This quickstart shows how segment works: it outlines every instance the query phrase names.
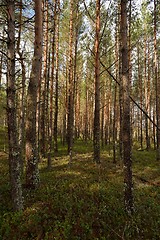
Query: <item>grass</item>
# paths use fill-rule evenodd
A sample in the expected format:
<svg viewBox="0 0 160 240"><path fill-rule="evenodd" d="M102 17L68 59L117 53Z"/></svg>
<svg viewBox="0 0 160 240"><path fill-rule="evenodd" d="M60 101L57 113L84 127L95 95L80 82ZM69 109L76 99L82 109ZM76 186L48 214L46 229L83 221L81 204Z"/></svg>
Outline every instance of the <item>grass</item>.
<svg viewBox="0 0 160 240"><path fill-rule="evenodd" d="M41 180L40 186L36 191L23 190L24 200L24 208L23 212L15 213L11 212L11 204L9 192L8 175L8 166L6 154L1 154L0 159L0 223L0 239L7 240L25 240L29 239L60 240L90 240L95 239L105 240L109 239L117 240L119 239L132 240L156 240L160 239L160 178L159 174L160 170L159 163L155 161L155 151L133 151L133 168L134 190L135 212L132 217L128 217L124 210L123 201L123 172L122 165L118 160L116 165L112 163L112 156L109 155L107 150L103 150L101 155L102 159L101 165L97 165L93 163L92 150L92 143L87 145L80 141L75 143L75 146L72 165L68 165L68 157L66 154L66 147L60 146L61 152L52 161L53 168L49 170L46 169L47 162L45 158L39 167Z"/></svg>

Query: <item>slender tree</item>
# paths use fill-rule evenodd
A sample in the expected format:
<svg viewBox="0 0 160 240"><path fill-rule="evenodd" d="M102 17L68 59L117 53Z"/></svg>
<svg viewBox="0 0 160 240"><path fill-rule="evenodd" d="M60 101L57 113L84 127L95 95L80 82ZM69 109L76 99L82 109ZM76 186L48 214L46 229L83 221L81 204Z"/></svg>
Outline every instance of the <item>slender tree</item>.
<svg viewBox="0 0 160 240"><path fill-rule="evenodd" d="M121 48L122 66L122 74L123 94L123 151L124 171L124 198L125 208L128 213L132 213L133 211L133 196L132 189L133 191L132 174L132 170L131 151L131 136L130 131L131 133L130 124L130 105L129 88L130 84L129 79L129 74L128 70L129 66L128 55L128 49L127 45L128 41L127 36L127 0L121 0L121 40L122 44Z"/></svg>
<svg viewBox="0 0 160 240"><path fill-rule="evenodd" d="M60 13L60 2L59 0L55 0L57 1L57 8L56 13L57 13L56 30L56 44L55 42L56 48L56 54L55 71L55 104L54 121L54 152L57 153L58 151L58 119L58 112L59 108L58 103L58 95L59 79L59 29Z"/></svg>
<svg viewBox="0 0 160 240"><path fill-rule="evenodd" d="M157 160L160 160L160 128L160 94L159 96L160 90L160 79L158 77L158 69L157 52L157 2L158 1L154 0L154 72L155 78L156 94L156 113L157 125L158 127L156 132L157 144Z"/></svg>
<svg viewBox="0 0 160 240"><path fill-rule="evenodd" d="M15 1L13 0L9 0L11 1L6 1L6 7L8 30L8 42L7 40L8 46L7 44L8 50L8 59L7 82L7 107L8 129L9 151L9 170L10 174L11 192L13 207L14 211L22 210L23 206L22 196L21 177L21 170L20 165L21 161L20 156L20 151L18 141L18 136L17 134L18 132L16 120L16 96L15 81L16 77L15 68Z"/></svg>
<svg viewBox="0 0 160 240"><path fill-rule="evenodd" d="M49 67L48 64L48 47L49 43L48 34L49 23L48 18L49 11L48 6L48 0L45 0L43 6L44 10L44 19L43 28L44 36L43 59L43 73L41 85L42 97L41 95L42 100L41 115L41 128L40 126L41 134L41 152L43 157L46 157L47 149L47 126L46 128L47 122L47 114L46 109L47 103L46 98L47 100L47 84L48 78L47 80L48 75L48 71L47 71Z"/></svg>
<svg viewBox="0 0 160 240"><path fill-rule="evenodd" d="M24 1L20 0L19 11L19 27L17 45L17 52L19 56L20 66L21 64L22 78L22 87L20 95L20 116L19 133L19 142L21 154L21 160L22 158L21 164L21 168L23 173L24 167L24 163L25 145L25 109L26 91L26 86L25 88L26 80L26 70L23 53L23 50L21 50L21 44L22 26L22 14L23 2Z"/></svg>
<svg viewBox="0 0 160 240"><path fill-rule="evenodd" d="M70 160L72 159L72 155L73 139L73 133L74 115L74 92L73 94L74 89L74 85L73 70L74 65L73 64L73 0L70 0L70 23L69 46L69 62L68 77L69 81L68 92L68 107L67 130L67 137L68 149L68 153L70 156Z"/></svg>
<svg viewBox="0 0 160 240"><path fill-rule="evenodd" d="M95 43L95 101L94 120L94 139L93 143L94 147L94 161L99 164L100 162L100 61L99 57L100 45L100 0L96 0L96 23L95 21L96 26Z"/></svg>
<svg viewBox="0 0 160 240"><path fill-rule="evenodd" d="M55 62L55 39L56 27L57 15L56 11L57 7L57 1L55 1L54 6L54 12L53 25L52 29L53 33L52 38L52 54L51 69L51 73L50 90L50 96L49 101L50 105L49 118L49 131L48 148L48 168L51 168L51 156L52 146L53 128L53 102L54 84L54 80Z"/></svg>
<svg viewBox="0 0 160 240"><path fill-rule="evenodd" d="M27 100L27 112L26 133L26 159L27 163L26 170L26 185L31 188L36 188L38 185L39 180L38 163L37 151L36 132L36 121L37 99L37 94L38 84L40 76L41 65L42 61L42 0L36 0L34 1L35 5L35 35L34 50L34 54L32 64L32 68L29 82Z"/></svg>

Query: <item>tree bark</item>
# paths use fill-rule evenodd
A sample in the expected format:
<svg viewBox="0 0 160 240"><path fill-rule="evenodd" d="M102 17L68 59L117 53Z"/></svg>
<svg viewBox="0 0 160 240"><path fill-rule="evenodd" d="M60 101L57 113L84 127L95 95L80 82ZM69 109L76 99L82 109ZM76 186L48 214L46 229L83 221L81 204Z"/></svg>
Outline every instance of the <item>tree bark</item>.
<svg viewBox="0 0 160 240"><path fill-rule="evenodd" d="M100 0L96 0L96 26L95 45L95 101L94 120L94 138L93 142L94 150L94 160L98 165L100 162L100 68L99 53L100 35Z"/></svg>
<svg viewBox="0 0 160 240"><path fill-rule="evenodd" d="M44 24L43 29L44 35L44 39L43 58L43 73L41 85L42 93L41 99L42 103L41 112L41 128L40 126L41 134L41 153L43 157L46 157L47 149L47 134L46 119L47 115L46 113L46 109L47 101L46 103L47 93L47 79L48 71L47 73L48 65L48 0L47 1L45 0L44 3Z"/></svg>
<svg viewBox="0 0 160 240"><path fill-rule="evenodd" d="M26 132L26 159L27 163L26 170L26 185L31 188L36 188L38 185L39 181L38 160L37 152L36 123L37 98L37 94L38 84L40 76L41 67L42 59L42 0L35 0L35 32L34 53L32 65L32 68L29 82L27 100L27 111Z"/></svg>
<svg viewBox="0 0 160 240"><path fill-rule="evenodd" d="M14 211L18 211L22 209L23 207L22 195L21 178L21 170L20 165L21 161L20 156L20 151L18 141L18 136L17 132L18 132L16 120L16 100L15 77L15 1L13 0L9 0L11 1L6 1L7 11L8 36L8 55L7 78L7 108L8 130L9 152L9 169L10 175L11 193L13 208Z"/></svg>
<svg viewBox="0 0 160 240"><path fill-rule="evenodd" d="M122 62L122 74L123 94L123 152L124 172L124 198L125 208L128 214L133 212L133 194L132 189L133 191L132 174L132 170L131 151L131 140L130 131L131 133L130 126L130 107L129 88L130 84L129 79L129 74L128 70L129 66L128 55L128 50L127 41L128 43L127 34L127 0L121 0L121 36L122 46L121 50Z"/></svg>
<svg viewBox="0 0 160 240"><path fill-rule="evenodd" d="M55 37L56 21L57 16L56 11L57 5L57 1L55 1L54 10L53 28L52 47L52 57L51 70L51 74L50 91L50 100L49 98L50 105L49 122L49 133L48 150L48 155L47 159L48 163L47 162L48 166L46 167L51 168L51 157L52 145L53 129L53 98L54 86L54 82L55 76L54 78L55 64Z"/></svg>
<svg viewBox="0 0 160 240"><path fill-rule="evenodd" d="M73 94L74 89L74 85L73 70L73 0L70 0L70 29L69 46L69 66L68 77L69 81L68 92L68 106L67 127L67 137L68 149L68 153L70 156L70 161L72 160L72 156L73 138L73 133L74 115L74 92Z"/></svg>
<svg viewBox="0 0 160 240"><path fill-rule="evenodd" d="M58 120L58 102L58 93L59 79L58 81L59 75L59 26L60 10L60 4L59 0L57 0L57 8L58 8L56 12L57 12L57 16L56 29L56 53L55 72L55 104L54 121L54 153L56 154L58 151Z"/></svg>
<svg viewBox="0 0 160 240"><path fill-rule="evenodd" d="M24 168L24 163L25 145L25 109L26 91L26 86L25 88L26 80L26 69L24 61L23 51L21 51L20 43L21 43L22 22L22 12L23 4L22 0L20 0L20 5L19 22L19 28L17 44L17 52L19 56L20 60L22 75L22 87L20 95L21 95L20 102L20 117L19 134L19 142L21 158L21 168L23 174Z"/></svg>
<svg viewBox="0 0 160 240"><path fill-rule="evenodd" d="M155 77L156 93L156 115L157 125L158 127L156 132L157 146L157 154L156 156L157 160L160 160L160 128L160 93L160 79L158 77L158 69L157 52L157 2L158 1L154 0L154 73Z"/></svg>

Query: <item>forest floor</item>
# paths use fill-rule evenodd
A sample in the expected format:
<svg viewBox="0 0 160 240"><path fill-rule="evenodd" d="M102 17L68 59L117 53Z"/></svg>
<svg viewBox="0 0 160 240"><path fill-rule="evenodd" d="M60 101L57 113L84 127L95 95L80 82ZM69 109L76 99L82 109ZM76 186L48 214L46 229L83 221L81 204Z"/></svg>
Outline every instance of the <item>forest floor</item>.
<svg viewBox="0 0 160 240"><path fill-rule="evenodd" d="M13 213L11 207L11 201L9 191L9 180L7 154L0 152L0 239L5 240L25 240L29 239L50 240L90 240L94 239L107 240L109 239L114 240L131 240L156 240L160 239L160 164L155 159L155 151L133 151L133 170L134 192L134 199L135 211L133 216L127 216L124 209L123 198L123 169L122 164L118 159L116 164L113 163L112 156L112 151L106 150L102 150L101 157L101 165L96 165L93 161L92 148L91 143L87 144L78 141L75 145L73 160L71 164L68 164L69 160L64 147L60 146L58 156L52 159L52 169L47 170L47 160L44 158L39 167L40 171L40 185L37 190L31 191L23 188L24 204L24 211L17 213Z"/></svg>

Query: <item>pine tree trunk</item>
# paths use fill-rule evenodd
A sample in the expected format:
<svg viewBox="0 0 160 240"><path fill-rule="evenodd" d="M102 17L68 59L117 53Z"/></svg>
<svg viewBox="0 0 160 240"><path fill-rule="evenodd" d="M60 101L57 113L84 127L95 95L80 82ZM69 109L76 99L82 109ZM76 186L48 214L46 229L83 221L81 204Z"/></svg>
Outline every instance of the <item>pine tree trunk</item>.
<svg viewBox="0 0 160 240"><path fill-rule="evenodd" d="M122 62L122 74L123 94L123 151L124 171L124 188L125 186L124 193L124 198L125 208L128 214L133 212L133 194L132 190L133 190L132 175L132 171L131 150L131 140L130 131L131 133L130 126L130 108L129 87L130 85L129 78L128 70L129 66L128 55L127 38L127 0L121 0L121 36L122 46L121 50Z"/></svg>
<svg viewBox="0 0 160 240"><path fill-rule="evenodd" d="M139 82L138 80L139 87L139 91L140 105L142 109L143 107L143 97L142 82L141 70L140 57L140 52L139 43L137 48L138 62L138 76ZM141 110L140 112L140 144L142 150L143 148L143 114Z"/></svg>
<svg viewBox="0 0 160 240"><path fill-rule="evenodd" d="M114 110L113 115L113 163L116 163L116 127L117 111L117 83L115 83L114 92L114 107L113 112ZM118 75L119 70L118 55L118 49L119 51L118 46L118 18L117 16L116 18L116 27L115 32L116 30L115 37L115 51L116 67L116 79L119 79L119 73ZM116 15L118 16L118 14Z"/></svg>
<svg viewBox="0 0 160 240"><path fill-rule="evenodd" d="M116 163L116 117L117 119L116 113L116 109L117 95L117 85L115 82L114 93L114 102L113 117L113 163Z"/></svg>
<svg viewBox="0 0 160 240"><path fill-rule="evenodd" d="M67 127L67 139L68 149L68 153L70 156L70 163L72 160L72 156L73 138L73 133L74 115L74 86L73 69L73 32L73 0L70 0L70 28L69 45L69 66L68 77L69 81L68 92L68 106Z"/></svg>
<svg viewBox="0 0 160 240"><path fill-rule="evenodd" d="M22 210L23 206L22 196L21 177L21 170L20 165L21 167L20 151L18 141L18 136L17 132L18 132L16 120L16 104L15 99L16 101L15 80L16 80L15 75L15 1L11 0L7 2L7 12L8 34L8 56L7 79L7 111L8 127L8 131L9 153L9 169L10 175L11 193L13 208L14 211Z"/></svg>
<svg viewBox="0 0 160 240"><path fill-rule="evenodd" d="M41 125L40 129L41 133L41 153L43 157L46 157L47 147L47 137L46 118L47 116L46 111L47 101L46 103L47 93L47 77L48 71L47 73L48 65L48 0L46 1L44 1L44 7L43 5L44 11L44 27L43 25L44 38L43 57L43 73L41 85L42 91L42 96L41 102L42 100L41 115Z"/></svg>
<svg viewBox="0 0 160 240"><path fill-rule="evenodd" d="M26 170L26 185L31 188L36 188L38 185L39 180L38 163L37 149L36 126L36 118L37 102L37 98L38 82L40 77L40 73L42 60L42 1L40 0L35 0L35 34L34 51L34 55L32 64L32 68L29 82L27 100L27 112L26 133L26 159L27 163Z"/></svg>
<svg viewBox="0 0 160 240"><path fill-rule="evenodd" d="M147 36L145 36L144 43L145 41L144 45L145 43L144 50L144 87L145 89L144 88L145 94L145 110L148 115L148 91L147 76ZM146 115L145 118L145 132L146 136L145 134L146 146L146 150L149 150L149 140L148 125L148 119Z"/></svg>
<svg viewBox="0 0 160 240"><path fill-rule="evenodd" d="M89 99L88 101L89 95L88 84L87 77L85 80L85 97L86 95L85 102L85 106L84 121L84 139L86 143L88 139L88 126L89 128L88 123L89 123L88 118L88 114L89 106L88 108L89 103Z"/></svg>
<svg viewBox="0 0 160 240"><path fill-rule="evenodd" d="M19 56L20 60L22 75L22 89L20 95L20 117L19 134L19 142L21 158L21 164L22 174L24 170L24 163L25 145L25 108L26 94L26 90L25 86L26 82L26 68L25 66L23 53L20 49L21 36L22 28L22 9L23 5L22 0L20 2L19 25L19 28L17 44L17 52Z"/></svg>
<svg viewBox="0 0 160 240"><path fill-rule="evenodd" d="M95 101L94 120L94 139L93 143L94 147L94 160L98 165L100 162L100 68L99 53L100 35L100 0L96 0L96 26L95 45Z"/></svg>
<svg viewBox="0 0 160 240"><path fill-rule="evenodd" d="M57 3L55 0L54 11L54 16L53 29L52 46L52 59L51 70L51 74L50 91L50 97L49 101L50 105L49 122L49 131L48 148L48 155L47 160L48 168L51 168L51 157L52 145L53 129L53 100L54 84L54 78L55 62L55 58L54 60L55 54L55 35L56 19L56 3Z"/></svg>
<svg viewBox="0 0 160 240"><path fill-rule="evenodd" d="M57 140L58 136L58 90L59 82L58 84L59 70L59 16L60 18L59 14L60 14L59 12L57 16L56 29L56 61L55 65L56 63L55 69L56 67L55 72L55 104L54 121L54 153L56 154L58 151L58 138ZM60 3L61 2L57 1L57 6L59 10L60 8Z"/></svg>
<svg viewBox="0 0 160 240"><path fill-rule="evenodd" d="M119 57L120 55L119 60L119 81L120 85L119 90L119 113L120 115L119 120L120 124L119 139L119 151L121 161L123 158L123 138L122 140L123 134L123 106L122 107L123 103L123 96L122 91L123 93L122 84L122 55L121 57L122 53L121 48L122 48L121 39L121 34L119 34ZM119 13L118 22L122 21L120 19L120 17L121 17ZM118 10L120 11L121 7L120 8L120 3L118 6ZM119 31L120 33L120 29L119 27Z"/></svg>
<svg viewBox="0 0 160 240"><path fill-rule="evenodd" d="M157 160L160 160L160 128L160 93L160 78L158 78L158 69L157 52L157 0L154 0L154 73L155 77L156 91L156 113L157 125L158 127L156 132L157 146L157 157L156 155Z"/></svg>

